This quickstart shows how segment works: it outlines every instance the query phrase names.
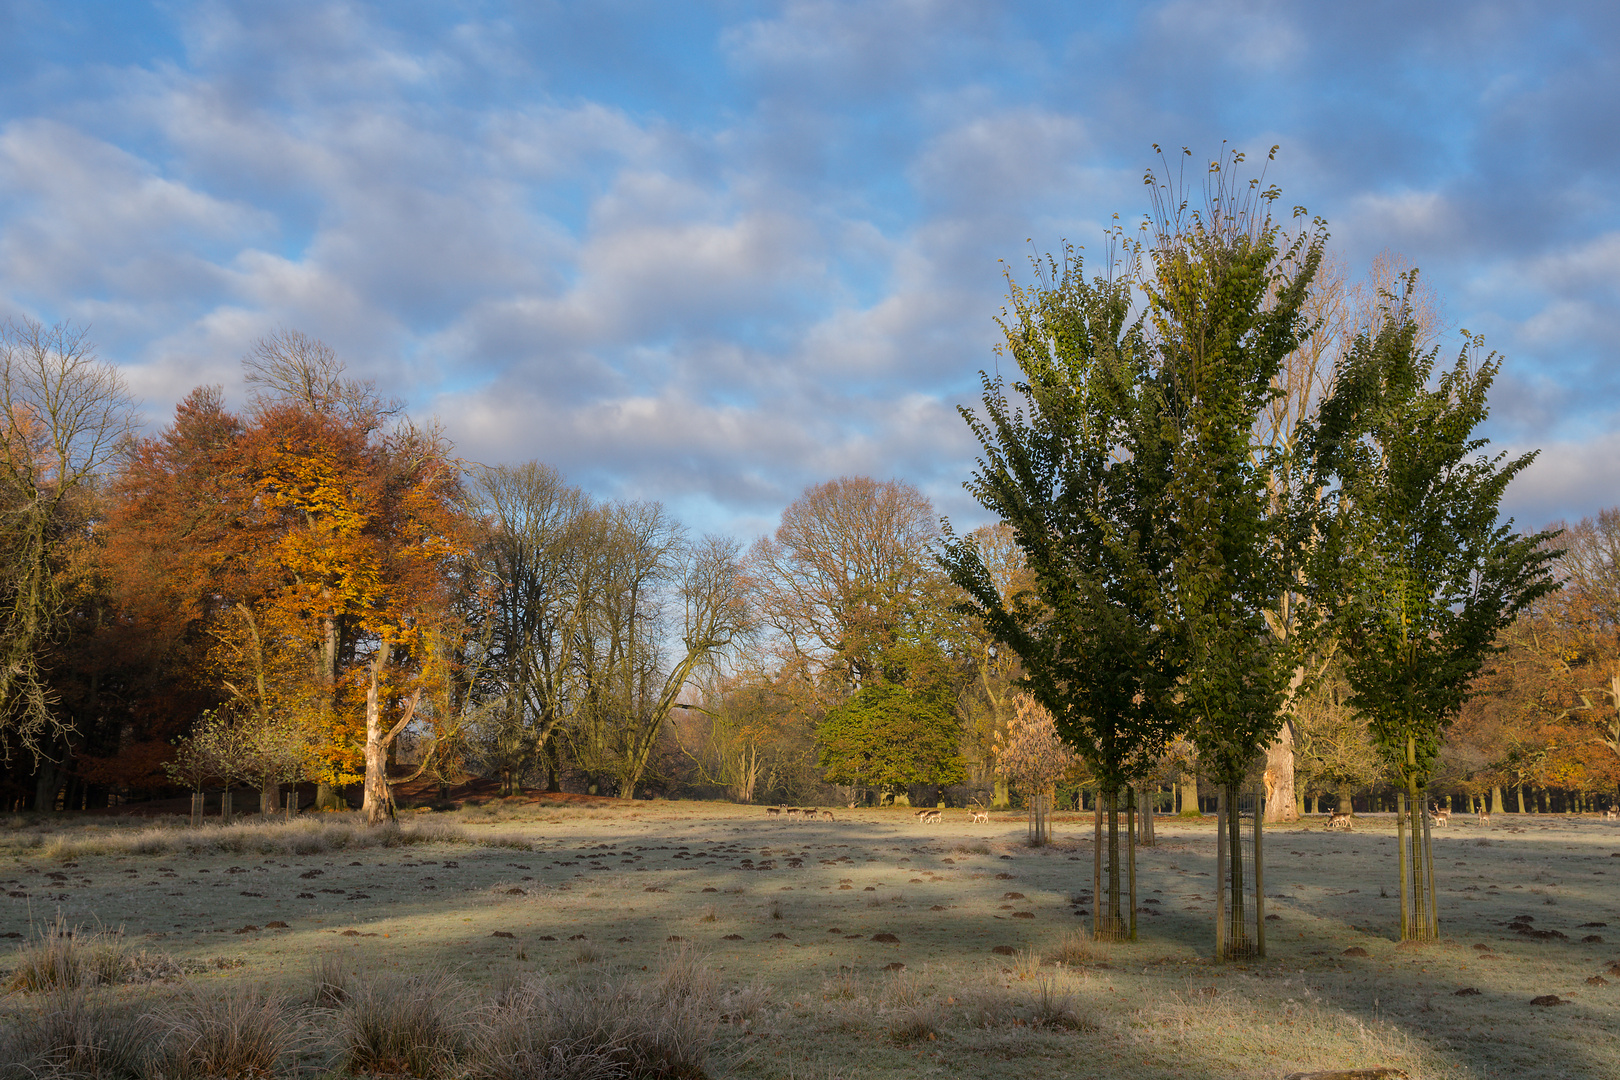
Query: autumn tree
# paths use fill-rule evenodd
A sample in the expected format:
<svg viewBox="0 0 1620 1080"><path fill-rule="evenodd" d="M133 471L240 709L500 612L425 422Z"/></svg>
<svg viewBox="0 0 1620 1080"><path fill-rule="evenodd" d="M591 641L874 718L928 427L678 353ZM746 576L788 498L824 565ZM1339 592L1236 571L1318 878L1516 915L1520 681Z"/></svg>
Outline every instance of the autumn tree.
<svg viewBox="0 0 1620 1080"><path fill-rule="evenodd" d="M1620 765L1620 508L1609 508L1562 530L1563 550L1556 559L1556 572L1562 585L1561 610L1570 679L1579 703L1571 708L1572 717L1589 725L1589 744L1601 752L1609 775Z"/></svg>
<svg viewBox="0 0 1620 1080"><path fill-rule="evenodd" d="M1015 713L1009 724L1005 737L997 741L998 759L1003 769L1023 787L1027 794L1030 819L1030 841L1033 846L1044 846L1049 840L1049 818L1054 787L1058 781L1074 773L1081 765L1080 759L1059 736L1051 714L1027 694L1018 694L1013 701Z"/></svg>
<svg viewBox="0 0 1620 1080"><path fill-rule="evenodd" d="M397 417L398 407L349 377L330 348L294 332L265 338L244 361L252 394L246 417L231 416L216 391L196 391L181 407L170 430L134 445L118 486L121 567L127 581L146 584L184 619L171 640L196 642L221 704L267 724L292 718L309 743L313 774L327 787L364 779L366 815L376 821L389 813L386 756L416 690L426 636L453 618L446 592L470 543L460 476L441 433ZM265 780L267 805L278 780Z"/></svg>
<svg viewBox="0 0 1620 1080"><path fill-rule="evenodd" d="M751 549L748 563L761 618L775 632L785 666L834 700L867 685L904 676L897 669L939 583L930 558L930 545L938 530L931 504L914 486L902 481L878 481L863 477L844 477L811 487L785 509L775 534L760 538Z"/></svg>
<svg viewBox="0 0 1620 1080"><path fill-rule="evenodd" d="M1017 653L1000 640L979 619L964 620L962 654L970 666L971 680L963 688L957 705L963 721L962 751L972 782L991 787L992 806L1003 807L1009 804L1008 775L999 763L996 750L997 740L1005 737L1015 711L1016 686L1023 670ZM1001 596L1014 597L1030 591L1029 575L1011 528L1002 521L975 528L965 539L978 548L981 560Z"/></svg>

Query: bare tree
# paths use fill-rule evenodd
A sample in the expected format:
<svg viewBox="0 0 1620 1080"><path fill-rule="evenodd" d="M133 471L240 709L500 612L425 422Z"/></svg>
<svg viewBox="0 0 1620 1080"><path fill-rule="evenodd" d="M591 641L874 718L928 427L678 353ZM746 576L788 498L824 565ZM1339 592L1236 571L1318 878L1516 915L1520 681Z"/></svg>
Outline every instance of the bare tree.
<svg viewBox="0 0 1620 1080"><path fill-rule="evenodd" d="M914 486L902 481L877 481L864 477L846 477L813 486L786 508L774 536L760 538L750 551L749 562L763 619L777 634L786 662L815 684L828 675L846 693L875 680L885 653L906 633L906 620L916 609L919 594L939 586L940 579L930 557L930 546L939 531L931 504Z"/></svg>
<svg viewBox="0 0 1620 1080"><path fill-rule="evenodd" d="M84 330L65 324L46 327L29 319L0 326L0 549L0 753L8 757L14 745L31 752L42 764L52 758L50 744L66 738L65 722L55 712L41 657L62 632L65 598L55 570L68 533L72 504L88 495L102 469L131 430L133 405L121 378L112 367L98 360Z"/></svg>
<svg viewBox="0 0 1620 1080"><path fill-rule="evenodd" d="M577 637L577 623L584 615L581 572L597 533L590 499L579 489L566 484L554 467L533 463L484 469L477 485L490 531L482 555L491 601L487 695L492 705L481 731L486 759L501 772L504 793L514 792L523 772L537 760L559 727L572 713L575 668L571 648Z"/></svg>
<svg viewBox="0 0 1620 1080"><path fill-rule="evenodd" d="M672 708L694 678L750 633L751 616L734 541L713 536L689 544L678 526L657 503L628 503L599 510L604 529L577 587L586 615L578 622L573 654L580 682L577 709L565 732L576 760L589 774L614 780L620 798L631 798L645 776L657 741Z"/></svg>

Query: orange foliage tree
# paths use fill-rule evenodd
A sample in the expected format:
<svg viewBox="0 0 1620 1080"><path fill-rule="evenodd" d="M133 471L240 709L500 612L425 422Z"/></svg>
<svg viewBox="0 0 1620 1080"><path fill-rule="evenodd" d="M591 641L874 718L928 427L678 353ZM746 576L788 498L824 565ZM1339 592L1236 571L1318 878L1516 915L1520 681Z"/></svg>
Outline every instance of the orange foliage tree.
<svg viewBox="0 0 1620 1080"><path fill-rule="evenodd" d="M246 418L227 415L216 391L198 391L182 405L172 429L135 447L121 484L120 551L128 581L147 580L184 615L185 627L170 627L172 637L192 640L191 668L235 719L284 753L294 733L305 745L304 774L329 786L364 780L366 814L374 821L392 813L386 771L391 742L410 720L428 635L442 635L455 623L448 600L457 562L465 556L471 536L459 472L440 433L397 419L398 407L380 398L370 386L347 379L331 349L299 334L285 332L262 341L245 363L255 392ZM268 804L285 772L259 769Z"/></svg>

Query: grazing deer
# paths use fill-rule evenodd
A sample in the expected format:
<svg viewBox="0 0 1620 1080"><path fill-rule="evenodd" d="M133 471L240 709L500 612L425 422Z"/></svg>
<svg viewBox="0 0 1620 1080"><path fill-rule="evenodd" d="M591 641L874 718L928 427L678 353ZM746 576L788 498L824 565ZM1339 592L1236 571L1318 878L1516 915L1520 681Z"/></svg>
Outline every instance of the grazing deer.
<svg viewBox="0 0 1620 1080"><path fill-rule="evenodd" d="M1440 827L1448 826L1451 812L1448 807L1440 807L1431 809L1430 816L1435 826Z"/></svg>
<svg viewBox="0 0 1620 1080"><path fill-rule="evenodd" d="M836 819L832 810L824 809L819 812L822 819L831 821Z"/></svg>
<svg viewBox="0 0 1620 1080"><path fill-rule="evenodd" d="M797 819L802 817L802 812L800 808L796 807L790 807L785 810L785 815L788 820Z"/></svg>
<svg viewBox="0 0 1620 1080"><path fill-rule="evenodd" d="M924 824L938 824L942 816L940 810L936 809L927 809L920 815L921 819Z"/></svg>
<svg viewBox="0 0 1620 1080"><path fill-rule="evenodd" d="M1335 810L1331 813L1326 827L1329 829L1342 828L1350 832L1352 825L1351 815L1347 812L1343 812Z"/></svg>
<svg viewBox="0 0 1620 1080"><path fill-rule="evenodd" d="M971 823L989 823L989 815L987 811L979 810L969 810Z"/></svg>

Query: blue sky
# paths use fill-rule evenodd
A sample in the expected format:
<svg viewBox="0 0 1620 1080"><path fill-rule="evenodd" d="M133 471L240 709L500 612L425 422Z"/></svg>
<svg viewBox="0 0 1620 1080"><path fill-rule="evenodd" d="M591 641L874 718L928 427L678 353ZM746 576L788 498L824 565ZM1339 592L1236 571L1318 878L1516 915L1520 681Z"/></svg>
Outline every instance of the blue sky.
<svg viewBox="0 0 1620 1080"><path fill-rule="evenodd" d="M1620 13L1603 3L1013 3L930 0L523 3L83 3L16 0L0 8L0 313L89 324L103 357L120 365L157 425L193 385L220 382L240 401L240 358L258 336L286 326L323 338L359 373L441 419L467 458L488 462L541 458L600 496L661 499L694 526L753 535L808 484L850 472L911 479L963 524L979 517L960 489L975 449L954 407L973 400L977 370L992 363L1004 268L1069 241L1097 249L1110 217L1140 218L1153 142L1213 157L1224 141L1257 159L1282 144L1267 177L1331 224L1334 247L1357 273L1386 249L1415 262L1444 299L1448 323L1481 333L1508 357L1489 430L1499 449L1543 451L1509 493L1509 510L1528 526L1620 503L1620 168Z"/></svg>

